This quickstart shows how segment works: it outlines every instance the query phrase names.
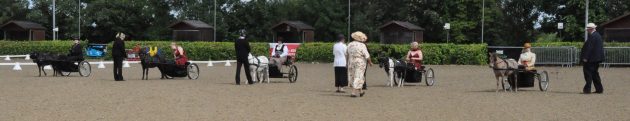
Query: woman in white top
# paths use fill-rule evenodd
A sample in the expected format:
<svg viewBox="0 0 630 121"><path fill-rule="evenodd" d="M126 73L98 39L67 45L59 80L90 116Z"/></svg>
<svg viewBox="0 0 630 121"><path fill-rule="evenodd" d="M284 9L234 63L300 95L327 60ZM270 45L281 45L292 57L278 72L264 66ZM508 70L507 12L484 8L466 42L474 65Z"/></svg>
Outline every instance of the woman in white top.
<svg viewBox="0 0 630 121"><path fill-rule="evenodd" d="M531 70L535 70L535 67L534 67L536 60L536 53L535 55L532 51L531 53L531 47L530 43L525 43L523 49L523 50L518 61L519 65L520 65L524 66L526 70L531 71Z"/></svg>
<svg viewBox="0 0 630 121"><path fill-rule="evenodd" d="M283 39L282 37L278 37L277 40L277 45L273 48L271 60L270 65L275 65L278 67L279 67L284 63L286 62L288 54L288 50L289 51L287 46L283 44Z"/></svg>
<svg viewBox="0 0 630 121"><path fill-rule="evenodd" d="M344 93L343 88L347 86L348 86L346 60L346 53L347 47L345 43L345 35L341 34L337 36L339 41L333 46L334 62L335 82L335 87L337 87L336 93Z"/></svg>

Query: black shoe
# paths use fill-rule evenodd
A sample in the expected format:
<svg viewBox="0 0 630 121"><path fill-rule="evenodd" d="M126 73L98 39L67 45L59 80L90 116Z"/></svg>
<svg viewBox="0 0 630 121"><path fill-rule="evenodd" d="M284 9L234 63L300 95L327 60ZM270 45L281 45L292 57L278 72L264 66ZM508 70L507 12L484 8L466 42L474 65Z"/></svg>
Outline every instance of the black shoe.
<svg viewBox="0 0 630 121"><path fill-rule="evenodd" d="M598 94L603 94L603 91L594 91L596 92L592 92Z"/></svg>
<svg viewBox="0 0 630 121"><path fill-rule="evenodd" d="M591 92L586 92L586 91L582 93L580 94L591 94Z"/></svg>
<svg viewBox="0 0 630 121"><path fill-rule="evenodd" d="M365 92L361 92L363 93L360 93L360 97L363 97L365 94Z"/></svg>
<svg viewBox="0 0 630 121"><path fill-rule="evenodd" d="M350 97L351 97L355 98L359 96L355 95L351 95Z"/></svg>

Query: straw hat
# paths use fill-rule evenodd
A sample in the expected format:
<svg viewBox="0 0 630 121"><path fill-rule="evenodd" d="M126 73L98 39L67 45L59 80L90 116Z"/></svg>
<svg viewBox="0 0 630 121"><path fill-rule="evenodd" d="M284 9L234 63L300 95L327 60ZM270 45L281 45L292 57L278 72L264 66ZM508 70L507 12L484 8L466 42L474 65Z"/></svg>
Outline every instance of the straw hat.
<svg viewBox="0 0 630 121"><path fill-rule="evenodd" d="M525 43L524 46L525 49L531 48L531 44L529 43Z"/></svg>
<svg viewBox="0 0 630 121"><path fill-rule="evenodd" d="M596 28L597 26L593 23L588 23L587 26L587 28Z"/></svg>
<svg viewBox="0 0 630 121"><path fill-rule="evenodd" d="M352 33L351 36L355 41L363 42L367 41L367 36L363 33L359 31Z"/></svg>

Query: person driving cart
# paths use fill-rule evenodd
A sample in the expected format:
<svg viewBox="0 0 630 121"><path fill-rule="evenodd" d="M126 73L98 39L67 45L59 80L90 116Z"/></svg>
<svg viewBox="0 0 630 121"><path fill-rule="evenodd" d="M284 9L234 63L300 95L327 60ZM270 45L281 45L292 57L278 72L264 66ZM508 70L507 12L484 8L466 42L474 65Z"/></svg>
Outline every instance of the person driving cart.
<svg viewBox="0 0 630 121"><path fill-rule="evenodd" d="M419 45L418 42L412 42L411 44L411 48L408 52L406 56L406 60L414 65L416 67L413 69L417 70L421 70L423 57L422 51L419 49Z"/></svg>
<svg viewBox="0 0 630 121"><path fill-rule="evenodd" d="M277 45L273 48L272 55L270 63L270 65L275 65L278 67L280 67L287 59L288 52L288 48L287 46L283 44L283 39L282 37L278 37L277 40Z"/></svg>
<svg viewBox="0 0 630 121"><path fill-rule="evenodd" d="M522 54L521 52L520 57L518 61L519 65L519 68L523 68L528 71L535 70L535 67L534 67L536 59L536 55L532 52L531 51L531 47L530 43L525 43L523 49Z"/></svg>
<svg viewBox="0 0 630 121"><path fill-rule="evenodd" d="M78 38L74 38L74 42L70 50L69 49L69 54L67 54L67 60L70 61L80 61L84 60L83 57L83 51L82 47Z"/></svg>

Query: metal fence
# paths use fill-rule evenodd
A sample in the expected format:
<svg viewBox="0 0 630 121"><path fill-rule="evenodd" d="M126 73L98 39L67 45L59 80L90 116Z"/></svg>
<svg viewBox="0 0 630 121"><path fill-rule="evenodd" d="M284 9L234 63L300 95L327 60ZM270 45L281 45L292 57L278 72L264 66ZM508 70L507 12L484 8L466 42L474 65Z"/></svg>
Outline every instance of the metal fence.
<svg viewBox="0 0 630 121"><path fill-rule="evenodd" d="M604 62L600 63L605 67L609 67L611 65L630 65L630 47L605 47L604 49L605 57L606 55Z"/></svg>

